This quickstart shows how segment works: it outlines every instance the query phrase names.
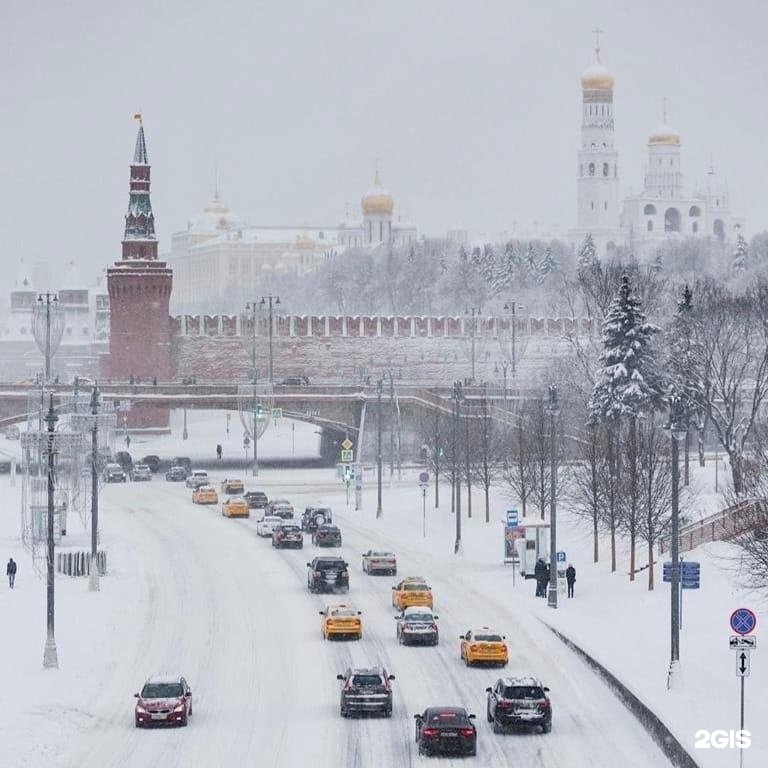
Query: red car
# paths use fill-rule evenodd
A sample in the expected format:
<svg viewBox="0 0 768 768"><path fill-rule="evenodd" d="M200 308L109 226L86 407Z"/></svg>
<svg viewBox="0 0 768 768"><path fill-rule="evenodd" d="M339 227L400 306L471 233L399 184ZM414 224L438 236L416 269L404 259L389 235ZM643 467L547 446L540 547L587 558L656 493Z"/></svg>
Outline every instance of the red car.
<svg viewBox="0 0 768 768"><path fill-rule="evenodd" d="M140 693L133 694L136 698L135 713L135 724L137 728L158 725L175 725L186 726L189 718L192 714L192 692L184 677L152 677L146 681Z"/></svg>

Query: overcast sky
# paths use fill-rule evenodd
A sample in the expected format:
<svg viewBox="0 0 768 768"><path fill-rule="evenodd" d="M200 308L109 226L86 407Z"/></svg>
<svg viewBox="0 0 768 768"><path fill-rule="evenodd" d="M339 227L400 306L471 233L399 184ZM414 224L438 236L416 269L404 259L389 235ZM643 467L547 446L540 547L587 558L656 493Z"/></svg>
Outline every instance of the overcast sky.
<svg viewBox="0 0 768 768"><path fill-rule="evenodd" d="M728 183L735 214L745 216L748 234L767 227L766 181L768 177L766 28L768 3L758 0L725 3L720 0L464 0L255 0L2 0L0 15L0 140L3 152L0 210L0 265L15 272L19 257L62 265L76 257L89 275L118 258L128 194L128 169L136 133L133 112L143 111L153 178L152 199L162 251L168 249L170 233L181 228L211 197L217 165L224 202L248 221L267 224L337 223L371 183L376 161L400 211L428 235L461 224L474 233L497 234L516 222L557 222L563 229L575 223L575 174L580 122L580 72L593 60L593 26L603 27L603 61L615 75L616 128L622 195L641 186L648 132L660 122L662 96L670 98L670 123L681 132L686 188L703 178L710 156Z"/></svg>

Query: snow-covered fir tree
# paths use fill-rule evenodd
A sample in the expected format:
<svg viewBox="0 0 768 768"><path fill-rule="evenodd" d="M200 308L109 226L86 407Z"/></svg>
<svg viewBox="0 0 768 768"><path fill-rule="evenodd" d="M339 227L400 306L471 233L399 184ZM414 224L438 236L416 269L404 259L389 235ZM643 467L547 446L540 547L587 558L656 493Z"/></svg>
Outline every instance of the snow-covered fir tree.
<svg viewBox="0 0 768 768"><path fill-rule="evenodd" d="M483 248L479 263L479 269L481 274L492 289L497 270L496 256L492 246L487 243Z"/></svg>
<svg viewBox="0 0 768 768"><path fill-rule="evenodd" d="M658 329L655 325L648 323L641 308L642 302L633 292L628 276L624 274L618 293L611 302L602 325L601 352L599 358L599 368L590 402L590 409L593 419L598 422L614 420L624 417L636 418L659 404L662 389L661 378L653 348L652 340Z"/></svg>
<svg viewBox="0 0 768 768"><path fill-rule="evenodd" d="M533 243L529 243L526 252L525 259L523 264L525 280L529 284L537 284L539 281L538 262L536 249Z"/></svg>
<svg viewBox="0 0 768 768"><path fill-rule="evenodd" d="M592 269L594 265L598 260L595 244L591 233L587 233L580 246L577 258L577 268L579 273L585 273Z"/></svg>
<svg viewBox="0 0 768 768"><path fill-rule="evenodd" d="M737 237L736 247L733 254L733 258L731 268L733 272L739 274L744 272L747 268L748 250L747 243L743 235L740 232Z"/></svg>
<svg viewBox="0 0 768 768"><path fill-rule="evenodd" d="M548 278L551 275L555 272L558 266L552 252L551 247L547 247L542 260L538 267L539 281L541 283L545 282Z"/></svg>

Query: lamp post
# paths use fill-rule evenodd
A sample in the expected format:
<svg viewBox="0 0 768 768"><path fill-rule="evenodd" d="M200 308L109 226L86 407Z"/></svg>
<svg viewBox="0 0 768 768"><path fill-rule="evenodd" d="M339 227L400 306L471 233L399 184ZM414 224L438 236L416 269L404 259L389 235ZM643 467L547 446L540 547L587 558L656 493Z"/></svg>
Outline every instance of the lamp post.
<svg viewBox="0 0 768 768"><path fill-rule="evenodd" d="M514 301L509 301L504 304L504 310L510 312L511 316L511 354L511 364L513 377L516 375L516 310L523 305L519 305Z"/></svg>
<svg viewBox="0 0 768 768"><path fill-rule="evenodd" d="M41 311L45 311L45 333L44 350L45 368L44 379L45 383L50 382L51 364L51 314L56 308L58 304L58 298L55 293L48 292L39 295L37 301Z"/></svg>
<svg viewBox="0 0 768 768"><path fill-rule="evenodd" d="M507 374L509 363L505 358L501 362L501 371L503 375L503 397L504 409L506 412L507 406ZM499 372L499 364L495 364L494 371L497 375Z"/></svg>
<svg viewBox="0 0 768 768"><path fill-rule="evenodd" d="M91 400L91 412L93 420L92 431L91 484L91 557L89 577L89 591L99 591L100 587L99 578L97 546L98 548L98 421L99 393L97 385L94 385Z"/></svg>
<svg viewBox="0 0 768 768"><path fill-rule="evenodd" d="M54 560L54 442L55 438L54 431L59 418L54 410L53 401L53 394L51 394L49 409L45 419L48 434L47 445L47 545L47 633L44 654L43 667L48 668L58 668L57 650L55 639L55 619Z"/></svg>
<svg viewBox="0 0 768 768"><path fill-rule="evenodd" d="M261 297L260 305L263 306L268 302L269 314L269 326L268 330L269 348L269 382L274 384L273 367L273 305L280 305L280 300L279 296L268 295Z"/></svg>
<svg viewBox="0 0 768 768"><path fill-rule="evenodd" d="M183 428L182 439L187 441L188 437L187 413L187 409L185 406L183 409Z"/></svg>
<svg viewBox="0 0 768 768"><path fill-rule="evenodd" d="M548 392L547 412L550 417L550 574L548 596L548 606L556 609L558 605L557 582L557 568L556 513L557 471L556 421L560 411L556 386L550 385Z"/></svg>
<svg viewBox="0 0 768 768"><path fill-rule="evenodd" d="M471 340L471 379L473 383L475 381L476 367L475 345L476 325L476 319L479 315L482 309L475 307L471 307L466 309L465 310L465 315L469 315L471 318L470 332Z"/></svg>
<svg viewBox="0 0 768 768"><path fill-rule="evenodd" d="M257 376L256 359L256 319L257 303L253 301L246 304L246 311L251 311L252 323L252 376L252 380L255 386Z"/></svg>
<svg viewBox="0 0 768 768"><path fill-rule="evenodd" d="M684 438L687 431L684 420L682 402L678 395L673 395L670 399L670 421L664 428L670 433L671 443L672 482L671 505L671 542L670 553L671 557L670 622L671 635L670 642L670 662L667 681L667 689L673 688L679 672L680 664L679 634L680 630L680 605L679 601L680 591L679 536L679 441Z"/></svg>
<svg viewBox="0 0 768 768"><path fill-rule="evenodd" d="M383 517L382 500L382 405L383 379L377 380L377 502L376 519Z"/></svg>
<svg viewBox="0 0 768 768"><path fill-rule="evenodd" d="M461 414L462 386L460 382L456 381L453 387L453 440L452 451L453 475L455 502L456 529L454 549L454 554L461 554L462 549L461 534L461 482L458 464L458 431Z"/></svg>

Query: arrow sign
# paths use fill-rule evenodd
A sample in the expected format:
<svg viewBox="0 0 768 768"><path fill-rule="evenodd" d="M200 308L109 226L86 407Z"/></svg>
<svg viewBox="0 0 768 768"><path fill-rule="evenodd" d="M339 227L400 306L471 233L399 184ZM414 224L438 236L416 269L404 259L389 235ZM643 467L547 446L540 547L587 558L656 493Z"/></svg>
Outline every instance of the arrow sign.
<svg viewBox="0 0 768 768"><path fill-rule="evenodd" d="M746 677L750 675L750 655L749 651L741 650L736 657L737 658L736 673L737 677Z"/></svg>

